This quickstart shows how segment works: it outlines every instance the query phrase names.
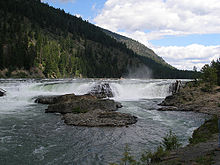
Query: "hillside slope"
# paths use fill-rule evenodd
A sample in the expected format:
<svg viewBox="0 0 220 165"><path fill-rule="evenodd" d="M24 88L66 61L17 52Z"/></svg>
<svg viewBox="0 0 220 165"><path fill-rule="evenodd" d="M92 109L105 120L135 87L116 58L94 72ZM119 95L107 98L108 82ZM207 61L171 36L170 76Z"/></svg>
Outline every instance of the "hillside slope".
<svg viewBox="0 0 220 165"><path fill-rule="evenodd" d="M118 41L126 44L127 47L132 50L139 55L144 56L150 58L155 61L165 66L167 66L171 68L174 68L166 62L163 58L159 56L151 49L150 49L144 45L139 42L127 37L121 35L116 33L114 33L108 30L103 29L104 32Z"/></svg>
<svg viewBox="0 0 220 165"><path fill-rule="evenodd" d="M163 65L152 58L139 55L130 49L123 43L119 42L102 31L102 29L74 16L67 14L62 10L53 8L46 4L40 2L40 0L9 0L0 2L0 70L5 70L0 72L0 77L46 77L50 78L73 77L109 77L116 78L128 76L130 71L135 71L146 66L152 71L153 78L192 78L193 73L188 71L182 71ZM144 71L139 77L146 78ZM26 70L22 73L17 70Z"/></svg>

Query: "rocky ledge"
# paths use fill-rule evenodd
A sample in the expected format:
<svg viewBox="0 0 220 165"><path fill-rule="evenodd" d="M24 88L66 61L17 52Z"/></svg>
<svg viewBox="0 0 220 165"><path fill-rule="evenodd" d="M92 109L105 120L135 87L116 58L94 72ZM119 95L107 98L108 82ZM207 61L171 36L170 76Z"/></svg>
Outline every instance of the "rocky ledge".
<svg viewBox="0 0 220 165"><path fill-rule="evenodd" d="M94 96L88 94L84 95L66 94L68 95L54 96L40 96L34 101L37 103L45 104L49 104L47 109L44 111L47 113L61 113L63 116L64 122L69 125L82 126L96 127L103 126L107 126L116 127L125 126L136 123L137 121L137 117L131 115L118 112L115 112L117 109L122 107L123 106L119 103L109 99L101 99Z"/></svg>
<svg viewBox="0 0 220 165"><path fill-rule="evenodd" d="M164 111L191 111L203 113L207 114L220 116L220 87L218 86L214 88L211 92L206 92L203 90L204 86L203 85L197 86L192 82L188 82L185 87L181 89L180 90L179 92L165 98L165 100L160 104L158 104L162 106L157 110Z"/></svg>
<svg viewBox="0 0 220 165"><path fill-rule="evenodd" d="M66 124L70 125L79 126L87 126L94 127L103 126L107 126L116 127L125 126L136 123L137 122L137 118L136 117L129 114L119 113L120 112L104 111L99 109L95 109L95 110L85 113L76 114L72 113L68 113L64 115L64 119Z"/></svg>

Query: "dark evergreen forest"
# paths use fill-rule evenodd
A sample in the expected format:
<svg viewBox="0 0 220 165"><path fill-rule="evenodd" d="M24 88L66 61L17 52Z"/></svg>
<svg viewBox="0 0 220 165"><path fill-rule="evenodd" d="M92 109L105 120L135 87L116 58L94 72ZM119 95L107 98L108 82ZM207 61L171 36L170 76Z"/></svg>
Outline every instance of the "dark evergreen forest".
<svg viewBox="0 0 220 165"><path fill-rule="evenodd" d="M11 77L11 73L16 70L25 70L29 72L40 72L46 77L51 78L74 77L89 77L108 78L106 77L118 78L127 75L130 68L139 68L142 66L146 66L152 70L153 74L153 78L193 78L195 73L191 71L183 71L163 65L150 58L138 55L126 47L126 45L117 41L113 38L104 33L102 29L93 25L88 22L64 12L64 10L54 8L37 0L0 0L0 70L7 69L6 77Z"/></svg>

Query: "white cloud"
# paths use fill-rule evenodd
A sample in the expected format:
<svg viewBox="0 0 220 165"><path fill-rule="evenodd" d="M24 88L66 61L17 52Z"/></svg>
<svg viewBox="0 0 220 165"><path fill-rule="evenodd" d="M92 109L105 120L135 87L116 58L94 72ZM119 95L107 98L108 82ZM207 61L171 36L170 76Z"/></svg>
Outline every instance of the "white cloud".
<svg viewBox="0 0 220 165"><path fill-rule="evenodd" d="M211 62L209 61L215 60L218 58L220 58L220 46L207 46L195 44L193 44L188 46L182 47L175 46L161 47L155 47L153 48L154 50L158 55L163 57L168 63L177 68L182 69L192 70L193 66L195 66L199 69L206 64Z"/></svg>
<svg viewBox="0 0 220 165"><path fill-rule="evenodd" d="M119 0L108 0L105 5L102 11L94 20L96 24L100 26L111 30L116 32L121 29L125 29L129 32L149 30L152 31L155 37L153 37L152 34L150 39L157 39L167 34L170 35L193 34L220 33L220 1L218 0L177 0L153 0Z"/></svg>
<svg viewBox="0 0 220 165"><path fill-rule="evenodd" d="M178 36L194 34L207 34L220 33L220 0L145 0L107 0L102 10L96 18L94 18L94 22L99 26L132 38L140 42L153 49L157 54L165 59L170 64L180 69L192 69L194 65L200 68L206 63L208 63L213 59L220 57L220 46L206 46L194 44L182 47L173 46L165 47L154 47L150 42L150 40L160 39L166 36Z"/></svg>

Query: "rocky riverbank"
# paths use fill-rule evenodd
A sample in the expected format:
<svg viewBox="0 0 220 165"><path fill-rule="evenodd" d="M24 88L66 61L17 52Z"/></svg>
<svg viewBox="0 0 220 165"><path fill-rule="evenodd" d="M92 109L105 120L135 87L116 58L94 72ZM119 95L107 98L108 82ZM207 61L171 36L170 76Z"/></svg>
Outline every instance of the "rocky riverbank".
<svg viewBox="0 0 220 165"><path fill-rule="evenodd" d="M69 125L80 126L84 126L95 127L104 126L117 127L126 126L137 122L137 117L127 114L116 112L118 108L122 107L121 103L116 102L107 98L103 99L95 96L96 95L104 97L103 90L101 90L101 96L97 91L94 95L89 94L81 95L70 94L58 96L40 96L34 101L37 103L48 104L48 108L44 111L47 113L59 113L63 115L64 122Z"/></svg>
<svg viewBox="0 0 220 165"><path fill-rule="evenodd" d="M195 130L188 146L181 148L171 152L169 156L162 158L163 161L156 164L165 165L173 164L190 165L209 165L213 164L218 165L220 164L220 151L216 150L218 146L218 117L220 117L220 87L215 87L211 92L205 92L203 84L198 85L193 82L188 82L184 88L181 88L179 92L167 97L160 105L162 106L157 110L164 111L191 111L213 115L214 117L210 120L205 122L202 126Z"/></svg>
<svg viewBox="0 0 220 165"><path fill-rule="evenodd" d="M164 111L191 111L203 113L207 114L220 116L220 86L215 87L211 92L207 92L203 90L204 86L202 85L198 86L193 83L195 82L188 82L184 88L181 88L179 92L165 98L165 99L160 105L162 106L157 110Z"/></svg>

